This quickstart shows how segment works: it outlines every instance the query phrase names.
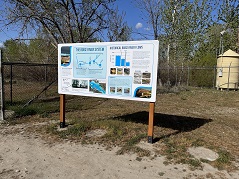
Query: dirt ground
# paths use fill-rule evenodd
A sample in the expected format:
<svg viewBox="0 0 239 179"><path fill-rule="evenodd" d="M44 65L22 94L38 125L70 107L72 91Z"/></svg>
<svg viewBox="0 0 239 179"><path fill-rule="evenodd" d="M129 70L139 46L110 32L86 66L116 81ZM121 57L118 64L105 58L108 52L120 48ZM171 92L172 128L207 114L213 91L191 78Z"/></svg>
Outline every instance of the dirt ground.
<svg viewBox="0 0 239 179"><path fill-rule="evenodd" d="M229 173L226 171L219 171L208 164L204 164L203 170L191 170L187 165L177 164L164 165L165 158L162 156L158 156L153 158L147 157L140 159L134 154L116 155L117 147L109 151L98 145L87 145L85 146L79 143L67 141L50 144L42 139L37 133L29 133L25 131L25 127L31 127L24 125L17 125L15 126L1 126L0 131L0 178L3 179L15 178L13 179L52 178L66 179L93 178L107 179L118 178L144 179L147 178L198 178L239 178L239 172L237 171ZM151 151L153 156L153 151L154 145L146 143L141 143ZM16 130L19 131L16 133L11 133Z"/></svg>
<svg viewBox="0 0 239 179"><path fill-rule="evenodd" d="M67 140L62 140L51 142L41 133L35 132L28 129L43 125L47 125L51 122L36 122L12 125L4 124L0 124L0 179L7 179L11 178L16 179L43 179L47 178L70 179L93 179L97 178L104 179L124 179L142 179L149 178L153 179L160 178L164 179L179 178L199 178L232 179L239 179L239 170L228 171L224 170L219 170L207 163L203 163L203 168L192 170L188 165L182 164L171 164L164 161L168 160L162 155L154 155L155 148L159 149L158 141L153 144L149 144L144 141L137 144L150 151L151 155L146 157L139 158L136 154L131 154L117 155L118 146L107 151L104 147L97 144L89 145L84 145L78 142ZM182 116L192 116L206 119L210 118L213 122L196 128L189 132L197 134L202 134L202 137L209 138L206 132L210 133L211 126L214 125L216 129L218 123L213 124L214 121L219 120L222 124L222 119L226 117L228 123L227 128L232 117L236 119L239 115L238 104L239 99L234 97L239 95L233 95L233 99L236 100L235 105L230 104L222 106L216 106L212 104L214 102L221 105L220 101L220 97L211 99L207 98L203 99L201 95L207 96L204 93L197 95L191 92L180 95L174 94L168 94L159 96L156 108L156 113L167 115ZM230 132L228 135L236 138L231 141L225 135L224 138L231 146L235 146L235 153L237 156L238 136L238 130L232 134ZM124 101L117 106L121 108L129 108L126 104L130 106L131 102ZM144 111L149 104L140 104L136 108L142 107ZM195 98L191 105L190 98L191 98ZM234 164L239 167L239 162ZM199 99L205 102L200 103ZM85 116L88 112L84 111ZM173 98L171 102L169 98ZM222 117L217 117L218 114ZM224 130L223 128L218 130Z"/></svg>

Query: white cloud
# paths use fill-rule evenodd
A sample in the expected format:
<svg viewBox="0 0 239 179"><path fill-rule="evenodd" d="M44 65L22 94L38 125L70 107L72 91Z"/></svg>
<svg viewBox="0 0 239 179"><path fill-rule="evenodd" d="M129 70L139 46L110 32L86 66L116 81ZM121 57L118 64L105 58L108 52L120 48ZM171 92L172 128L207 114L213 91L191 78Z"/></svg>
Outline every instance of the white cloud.
<svg viewBox="0 0 239 179"><path fill-rule="evenodd" d="M139 29L143 27L143 24L139 22L138 22L135 27L137 29Z"/></svg>
<svg viewBox="0 0 239 179"><path fill-rule="evenodd" d="M0 43L0 47L3 47L3 43L1 41Z"/></svg>
<svg viewBox="0 0 239 179"><path fill-rule="evenodd" d="M148 27L146 28L143 29L147 31L148 31L152 30Z"/></svg>

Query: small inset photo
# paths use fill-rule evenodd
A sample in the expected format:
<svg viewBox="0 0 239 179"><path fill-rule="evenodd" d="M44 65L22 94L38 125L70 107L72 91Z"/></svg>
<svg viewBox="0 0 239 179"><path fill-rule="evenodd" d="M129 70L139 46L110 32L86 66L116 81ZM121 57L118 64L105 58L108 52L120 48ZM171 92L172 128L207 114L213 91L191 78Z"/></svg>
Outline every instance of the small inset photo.
<svg viewBox="0 0 239 179"><path fill-rule="evenodd" d="M123 68L117 68L117 73L118 75L122 75L123 73Z"/></svg>
<svg viewBox="0 0 239 179"><path fill-rule="evenodd" d="M141 84L141 78L134 78L134 82L132 83L137 84Z"/></svg>
<svg viewBox="0 0 239 179"><path fill-rule="evenodd" d="M135 72L134 75L135 78L141 78L142 77L142 73L140 72Z"/></svg>
<svg viewBox="0 0 239 179"><path fill-rule="evenodd" d="M105 94L106 93L105 89L106 91L106 83L103 83L97 80L90 80L89 83L89 88L90 86L89 90L95 93L100 93Z"/></svg>
<svg viewBox="0 0 239 179"><path fill-rule="evenodd" d="M130 68L124 68L124 75L129 75L130 73Z"/></svg>
<svg viewBox="0 0 239 179"><path fill-rule="evenodd" d="M122 87L117 87L117 92L118 94L122 94Z"/></svg>
<svg viewBox="0 0 239 179"><path fill-rule="evenodd" d="M61 49L61 65L64 66L68 66L70 63L70 47L68 46L62 46Z"/></svg>
<svg viewBox="0 0 239 179"><path fill-rule="evenodd" d="M73 79L72 82L72 88L82 88L87 89L88 87L88 80L81 80Z"/></svg>
<svg viewBox="0 0 239 179"><path fill-rule="evenodd" d="M110 68L110 74L116 74L116 68Z"/></svg>
<svg viewBox="0 0 239 179"><path fill-rule="evenodd" d="M130 92L130 88L124 88L124 92L125 94L129 94Z"/></svg>
<svg viewBox="0 0 239 179"><path fill-rule="evenodd" d="M110 93L113 94L115 93L115 87L110 87Z"/></svg>
<svg viewBox="0 0 239 179"><path fill-rule="evenodd" d="M140 87L136 89L135 92L134 96L136 97L143 98L151 98L151 90L153 89L149 88Z"/></svg>
<svg viewBox="0 0 239 179"><path fill-rule="evenodd" d="M150 78L145 78L147 79L142 79L142 84L150 84Z"/></svg>
<svg viewBox="0 0 239 179"><path fill-rule="evenodd" d="M142 78L150 78L151 77L151 73L145 72L143 73L142 74Z"/></svg>

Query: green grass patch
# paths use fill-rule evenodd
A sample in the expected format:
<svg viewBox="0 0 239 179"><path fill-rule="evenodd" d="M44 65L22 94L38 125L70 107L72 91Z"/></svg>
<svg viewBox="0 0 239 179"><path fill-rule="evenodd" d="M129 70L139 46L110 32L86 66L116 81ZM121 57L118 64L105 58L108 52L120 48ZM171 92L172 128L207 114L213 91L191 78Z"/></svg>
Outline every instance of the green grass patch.
<svg viewBox="0 0 239 179"><path fill-rule="evenodd" d="M186 160L185 163L189 164L189 165L192 170L197 169L202 169L202 164L200 160L196 159L195 159L190 158Z"/></svg>
<svg viewBox="0 0 239 179"><path fill-rule="evenodd" d="M187 151L187 149L192 146L196 147L200 146L204 146L208 148L215 148L215 146L208 146L211 144L207 144L204 140L190 136L187 136L182 134L180 135L166 138L161 142L165 145L164 146L161 151L163 155L165 155L169 162L172 163L180 163L189 165L191 170L200 169L202 169L202 163L208 163L221 170L230 168L231 169L235 168L232 165L233 158L231 154L227 151L223 150L219 150L218 155L219 153L219 157L216 161L212 162L204 159L199 160L194 158Z"/></svg>
<svg viewBox="0 0 239 179"><path fill-rule="evenodd" d="M20 117L33 115L37 114L37 110L35 108L31 107L26 107L24 108L17 108L13 109L15 112L15 117Z"/></svg>
<svg viewBox="0 0 239 179"><path fill-rule="evenodd" d="M148 135L140 133L142 134L139 134L131 138L127 141L125 143L122 147L117 153L119 155L121 155L125 153L134 153L138 154L139 157L148 156L150 156L150 151L143 149L137 146L136 145L143 139L147 137L147 136Z"/></svg>
<svg viewBox="0 0 239 179"><path fill-rule="evenodd" d="M69 126L67 130L59 132L60 137L65 138L67 138L69 136L76 137L80 137L87 131L90 129L91 129L92 125L91 122L80 122L80 123L70 126Z"/></svg>
<svg viewBox="0 0 239 179"><path fill-rule="evenodd" d="M166 156L167 160L168 158L169 163L178 163L185 164L189 165L192 170L197 169L201 169L202 167L201 163L199 160L192 158L192 157L187 151L187 149L191 146L193 142L197 142L198 141L194 141L191 137L182 136L180 137L178 136L174 137L176 136L172 137L164 138L162 142L163 142L164 146L162 149L161 153Z"/></svg>
<svg viewBox="0 0 239 179"><path fill-rule="evenodd" d="M218 153L219 155L218 159L214 162L214 165L220 170L222 170L228 167L226 166L230 166L231 163L233 159L233 158L229 152L224 150L220 150Z"/></svg>

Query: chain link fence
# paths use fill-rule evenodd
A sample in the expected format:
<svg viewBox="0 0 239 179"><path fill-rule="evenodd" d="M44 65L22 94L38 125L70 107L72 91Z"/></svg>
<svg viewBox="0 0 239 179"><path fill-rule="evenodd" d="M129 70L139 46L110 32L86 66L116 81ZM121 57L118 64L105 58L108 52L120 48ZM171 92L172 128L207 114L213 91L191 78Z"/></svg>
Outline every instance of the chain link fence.
<svg viewBox="0 0 239 179"><path fill-rule="evenodd" d="M185 67L181 66L181 67L176 66L174 67L169 67L159 68L159 77L161 85L162 86L170 86L168 87L177 86L184 86L203 87L211 88L215 87L215 82L217 73L216 68L217 67Z"/></svg>
<svg viewBox="0 0 239 179"><path fill-rule="evenodd" d="M182 67L178 67L174 66L176 67L160 68L159 69L159 80L160 86L172 87L173 86L182 86L189 87L187 86L196 87L217 88L217 89L238 90L239 84L238 86L239 78L239 66L231 66L215 67L217 66L211 67L186 67L180 66Z"/></svg>
<svg viewBox="0 0 239 179"><path fill-rule="evenodd" d="M5 119L12 115L11 111L15 111L15 116L20 116L25 114L23 113L32 114L39 114L46 115L53 112L59 112L59 96L57 88L58 68L57 64L47 64L25 63L17 63L6 62L2 63L3 81L3 90L5 113ZM172 88L176 86L185 87L201 87L223 89L227 87L231 87L231 82L235 86L234 90L238 88L239 67L229 67L217 68L216 66L212 67L203 67L176 66L172 67L159 67L158 80L159 78L158 88ZM77 96L71 99L68 101L78 100ZM76 105L72 103L72 108L76 108ZM217 83L224 84L224 87L218 85ZM71 105L69 101L69 107Z"/></svg>
<svg viewBox="0 0 239 179"><path fill-rule="evenodd" d="M5 115L5 119L12 115L9 111L14 110L14 111L18 109L24 111L25 107L30 105L31 103L36 101L43 100L46 98L53 98L59 96L57 92L57 79L58 73L57 64L47 64L25 63L17 63L6 62L2 63L3 69L3 79L4 99ZM39 111L34 111L37 112Z"/></svg>

